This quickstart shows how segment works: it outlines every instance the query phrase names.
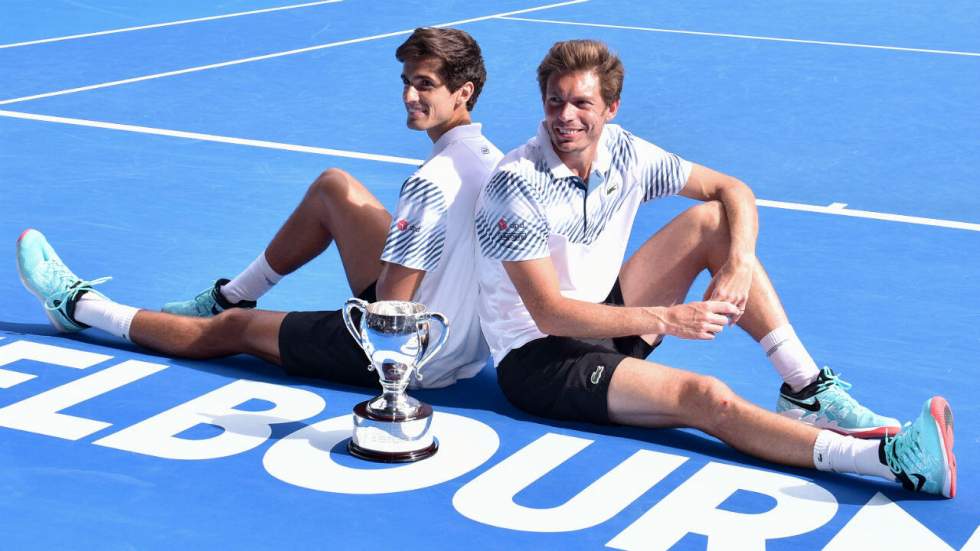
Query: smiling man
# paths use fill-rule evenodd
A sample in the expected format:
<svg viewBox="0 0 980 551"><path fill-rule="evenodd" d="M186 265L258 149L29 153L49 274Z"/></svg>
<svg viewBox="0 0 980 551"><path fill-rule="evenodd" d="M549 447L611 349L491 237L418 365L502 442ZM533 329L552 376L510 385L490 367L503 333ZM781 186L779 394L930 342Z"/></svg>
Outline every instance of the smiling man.
<svg viewBox="0 0 980 551"><path fill-rule="evenodd" d="M455 29L419 28L395 51L402 66L403 99L409 128L425 131L434 145L429 159L403 184L394 217L356 178L338 168L325 171L309 188L304 198L260 256L232 280L220 279L192 300L166 304L162 314L115 303L91 288L102 281L82 281L65 266L40 232L28 229L17 242L18 266L26 287L44 302L49 319L59 330L73 332L92 326L169 355L204 359L246 352L282 366L287 373L376 388L378 376L368 371L366 356L348 333L339 311L282 313L254 309L257 299L283 278L336 242L352 293L365 300L415 300L447 315L453 328L443 350L427 366L423 387L441 387L476 374L485 364L489 353L471 300L460 299L477 293L472 220L476 198L502 153L485 138L470 117L486 78L480 47L469 34Z"/></svg>
<svg viewBox="0 0 980 551"><path fill-rule="evenodd" d="M555 44L537 69L545 116L536 137L503 158L477 204L477 232L482 254L480 269L481 319L493 356L501 388L512 403L530 413L554 418L655 427L695 427L755 457L788 465L897 478L908 488L953 497L956 484L951 411L944 398L929 399L916 422L902 431L897 420L872 413L845 392L850 386L827 368L819 369L791 327L775 291L755 253L758 224L753 192L739 180L677 157L609 122L617 115L624 74L623 64L601 42L578 40ZM666 336L707 340L735 322L757 341L783 381L777 400L778 414L760 409L737 396L719 380L644 360ZM640 203L675 194L703 201L670 221L624 262L627 241ZM683 303L694 280L706 268L713 276L702 301Z"/></svg>

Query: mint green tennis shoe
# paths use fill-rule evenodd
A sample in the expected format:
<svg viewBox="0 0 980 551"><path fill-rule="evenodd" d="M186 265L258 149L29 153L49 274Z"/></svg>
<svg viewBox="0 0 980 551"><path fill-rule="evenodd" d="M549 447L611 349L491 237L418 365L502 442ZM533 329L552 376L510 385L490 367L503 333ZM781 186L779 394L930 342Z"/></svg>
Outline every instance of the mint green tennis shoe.
<svg viewBox="0 0 980 551"><path fill-rule="evenodd" d="M797 392L793 392L786 383L781 386L776 408L777 413L798 420L816 427L859 438L881 438L888 434L895 435L902 429L898 419L878 415L860 404L846 392L852 385L844 381L828 367L823 367L817 380Z"/></svg>
<svg viewBox="0 0 980 551"><path fill-rule="evenodd" d="M220 292L220 287L230 282L228 279L218 279L209 287L201 292L191 300L170 302L166 304L160 309L164 312L178 315L196 317L209 317L217 315L230 308L255 308L257 304L255 301L241 301L237 303L231 303Z"/></svg>
<svg viewBox="0 0 980 551"><path fill-rule="evenodd" d="M953 417L950 406L944 398L936 396L926 401L919 416L914 422L903 427L903 431L894 437L885 437L879 449L879 459L887 465L906 489L940 495L949 498L955 497L957 472L956 460L953 451Z"/></svg>
<svg viewBox="0 0 980 551"><path fill-rule="evenodd" d="M78 298L89 291L101 295L92 287L108 281L112 278L106 277L88 281L83 280L73 273L63 262L41 232L30 228L21 234L17 241L17 265L20 278L25 288L43 303L46 315L53 326L61 332L76 332L89 327L74 320L73 315Z"/></svg>

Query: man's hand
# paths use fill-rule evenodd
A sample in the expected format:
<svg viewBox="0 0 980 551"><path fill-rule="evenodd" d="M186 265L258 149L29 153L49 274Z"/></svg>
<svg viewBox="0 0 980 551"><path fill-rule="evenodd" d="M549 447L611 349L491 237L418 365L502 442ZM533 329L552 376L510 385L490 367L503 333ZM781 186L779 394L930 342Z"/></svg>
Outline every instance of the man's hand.
<svg viewBox="0 0 980 551"><path fill-rule="evenodd" d="M738 313L739 309L731 303L722 301L706 301L682 304L673 306L667 309L663 320L666 325L666 334L687 339L712 340L725 326L729 321L729 317Z"/></svg>
<svg viewBox="0 0 980 551"><path fill-rule="evenodd" d="M753 274L752 263L748 262L737 263L730 261L724 264L720 270L715 273L704 294L704 301L721 301L729 303L735 306L738 310L726 320L732 325L738 322L746 307Z"/></svg>

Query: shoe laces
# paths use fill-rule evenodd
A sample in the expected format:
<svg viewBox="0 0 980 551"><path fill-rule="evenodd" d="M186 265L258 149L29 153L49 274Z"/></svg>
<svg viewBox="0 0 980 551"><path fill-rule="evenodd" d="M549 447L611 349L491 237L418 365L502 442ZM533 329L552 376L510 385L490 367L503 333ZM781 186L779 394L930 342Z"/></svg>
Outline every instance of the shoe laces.
<svg viewBox="0 0 980 551"><path fill-rule="evenodd" d="M53 274L53 278L57 278L61 290L47 297L44 303L44 307L48 310L58 310L63 307L80 293L92 290L94 286L102 284L112 279L111 277L103 277L90 280L82 280L78 278L65 266L59 263L53 263L52 270Z"/></svg>
<svg viewBox="0 0 980 551"><path fill-rule="evenodd" d="M849 390L852 386L852 384L845 381L837 374L831 371L828 367L824 367L822 373L824 380L818 386L818 393L832 387L837 387L844 391Z"/></svg>
<svg viewBox="0 0 980 551"><path fill-rule="evenodd" d="M218 304L213 296L213 287L210 287L197 294L193 300L195 310L200 314L205 315L210 315L212 314L211 310L212 306Z"/></svg>
<svg viewBox="0 0 980 551"><path fill-rule="evenodd" d="M845 418L849 416L854 410L859 410L861 406L854 401L846 392L852 387L851 383L845 381L825 367L822 371L822 376L823 380L818 384L816 394L826 393L822 395L832 398L826 401L826 409L835 413L838 417Z"/></svg>
<svg viewBox="0 0 980 551"><path fill-rule="evenodd" d="M907 422L900 433L894 436L886 434L884 438L885 446L885 452L889 469L897 475L903 473L908 474L912 472L920 474L929 473L935 465L935 459L921 447L920 428L917 424L912 424Z"/></svg>

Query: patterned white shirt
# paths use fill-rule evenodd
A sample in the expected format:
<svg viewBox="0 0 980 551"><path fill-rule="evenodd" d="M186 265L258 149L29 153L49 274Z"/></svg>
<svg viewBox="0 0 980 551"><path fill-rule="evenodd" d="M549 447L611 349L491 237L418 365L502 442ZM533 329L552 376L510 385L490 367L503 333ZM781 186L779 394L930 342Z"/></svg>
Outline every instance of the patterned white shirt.
<svg viewBox="0 0 980 551"><path fill-rule="evenodd" d="M587 184L565 166L554 151L543 122L535 137L505 156L487 184L477 204L476 227L481 252L478 271L480 280L480 314L484 332L497 365L510 351L545 335L537 327L503 268L502 261L518 261L550 257L557 271L562 296L599 304L609 295L621 268L634 218L641 203L675 194L683 188L690 174L691 163L631 134L617 125L607 124L602 132Z"/></svg>
<svg viewBox="0 0 980 551"><path fill-rule="evenodd" d="M424 380L419 384L413 380L412 385L427 388L444 387L459 379L473 377L485 365L489 353L477 316L476 244L472 221L477 197L503 153L482 135L480 123L455 127L443 135L434 145L429 159L404 182L380 260L426 271L425 277L412 300L425 304L429 310L444 313L450 322L450 336L443 349L421 371Z"/></svg>

